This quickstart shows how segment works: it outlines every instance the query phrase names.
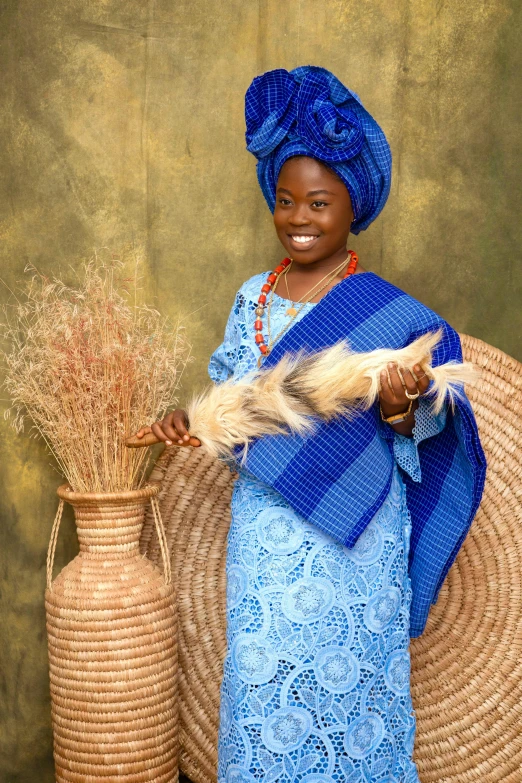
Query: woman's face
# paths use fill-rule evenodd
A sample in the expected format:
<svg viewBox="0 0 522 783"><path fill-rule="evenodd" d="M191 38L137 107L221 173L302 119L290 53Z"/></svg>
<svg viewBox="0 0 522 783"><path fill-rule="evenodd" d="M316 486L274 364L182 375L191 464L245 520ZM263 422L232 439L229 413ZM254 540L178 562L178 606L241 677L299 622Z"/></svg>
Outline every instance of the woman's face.
<svg viewBox="0 0 522 783"><path fill-rule="evenodd" d="M277 184L276 203L273 218L278 237L289 256L299 263L306 264L342 257L346 252L347 242L353 217L351 201L347 188L337 177L313 158L305 157L295 157L286 161L281 170Z"/></svg>

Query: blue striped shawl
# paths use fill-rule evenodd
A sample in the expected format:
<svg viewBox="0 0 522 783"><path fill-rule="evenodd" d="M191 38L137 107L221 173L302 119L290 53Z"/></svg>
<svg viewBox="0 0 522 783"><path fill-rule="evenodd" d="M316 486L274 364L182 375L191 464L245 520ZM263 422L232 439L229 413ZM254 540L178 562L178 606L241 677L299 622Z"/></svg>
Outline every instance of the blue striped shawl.
<svg viewBox="0 0 522 783"><path fill-rule="evenodd" d="M251 473L274 488L305 518L347 547L351 547L382 505L390 489L393 466L393 429L381 423L377 404L351 421L339 420L321 424L312 436L266 436L254 442L248 452L246 467ZM403 472L412 524L409 567L412 589L409 636L417 638L424 630L431 604L435 603L442 584L465 538L480 502L485 480L486 464L473 413L467 398L462 398L448 415L442 432L421 442L419 452L422 480L418 484ZM452 360L463 361L459 336L440 316L396 287L369 272L348 278L338 284L300 321L285 334L264 362L264 368L273 365L286 353L304 348L313 351L332 345L342 339L348 339L353 349L361 352L383 347L400 349L422 334L442 328L443 338L433 354L434 366Z"/></svg>

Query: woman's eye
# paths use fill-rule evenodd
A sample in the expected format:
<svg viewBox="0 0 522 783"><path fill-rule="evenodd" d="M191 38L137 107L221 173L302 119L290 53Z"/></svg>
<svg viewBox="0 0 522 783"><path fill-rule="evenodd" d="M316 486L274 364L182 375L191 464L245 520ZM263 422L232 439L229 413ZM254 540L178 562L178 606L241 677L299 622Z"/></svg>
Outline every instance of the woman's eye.
<svg viewBox="0 0 522 783"><path fill-rule="evenodd" d="M327 205L327 202L321 201L314 201L312 204L312 206L317 207L322 207Z"/></svg>
<svg viewBox="0 0 522 783"><path fill-rule="evenodd" d="M280 198L279 201L279 203L285 206L291 204L290 200L282 198Z"/></svg>

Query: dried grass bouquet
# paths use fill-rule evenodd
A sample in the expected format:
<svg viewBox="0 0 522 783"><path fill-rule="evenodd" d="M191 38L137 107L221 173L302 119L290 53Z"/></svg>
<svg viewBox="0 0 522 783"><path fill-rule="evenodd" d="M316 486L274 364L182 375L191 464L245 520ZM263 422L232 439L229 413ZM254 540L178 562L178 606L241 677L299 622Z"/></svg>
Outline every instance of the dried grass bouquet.
<svg viewBox="0 0 522 783"><path fill-rule="evenodd" d="M124 278L126 263L112 258L106 262L98 255L82 264L77 287L70 287L58 279L49 279L30 267L31 277L26 286L5 309L5 337L7 344L3 352L6 371L4 383L13 403L6 413L18 431L23 430L25 418L30 420L36 432L43 437L73 490L79 492L113 492L137 489L143 484L148 463L147 450L125 448L125 438L147 422L162 416L176 401L176 391L190 352L180 324L170 325L157 311L137 302L137 258L133 278Z"/></svg>

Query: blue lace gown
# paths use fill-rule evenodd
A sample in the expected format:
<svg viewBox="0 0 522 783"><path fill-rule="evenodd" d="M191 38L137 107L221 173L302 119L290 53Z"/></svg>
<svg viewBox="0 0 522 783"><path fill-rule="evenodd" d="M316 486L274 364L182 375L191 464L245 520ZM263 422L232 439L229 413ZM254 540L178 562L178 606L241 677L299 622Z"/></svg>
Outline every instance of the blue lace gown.
<svg viewBox="0 0 522 783"><path fill-rule="evenodd" d="M232 517L227 546L227 650L222 681L218 751L218 783L416 783L420 783L412 757L416 724L410 693L409 614L411 595L408 560L411 523L405 500L405 490L396 464L391 489L385 503L351 549L344 547L297 515L279 493L241 469L232 495ZM226 327L224 342L211 357L208 373L217 384L232 376L237 378L256 367L259 353L254 341L255 306L266 273L247 280L238 293ZM394 448L397 463L416 480L420 480L417 442L438 432L444 424L444 413L435 419L421 399L413 439L395 435ZM288 321L288 301L275 295L272 308L272 330L276 335ZM297 318L303 317L314 305L308 303Z"/></svg>

